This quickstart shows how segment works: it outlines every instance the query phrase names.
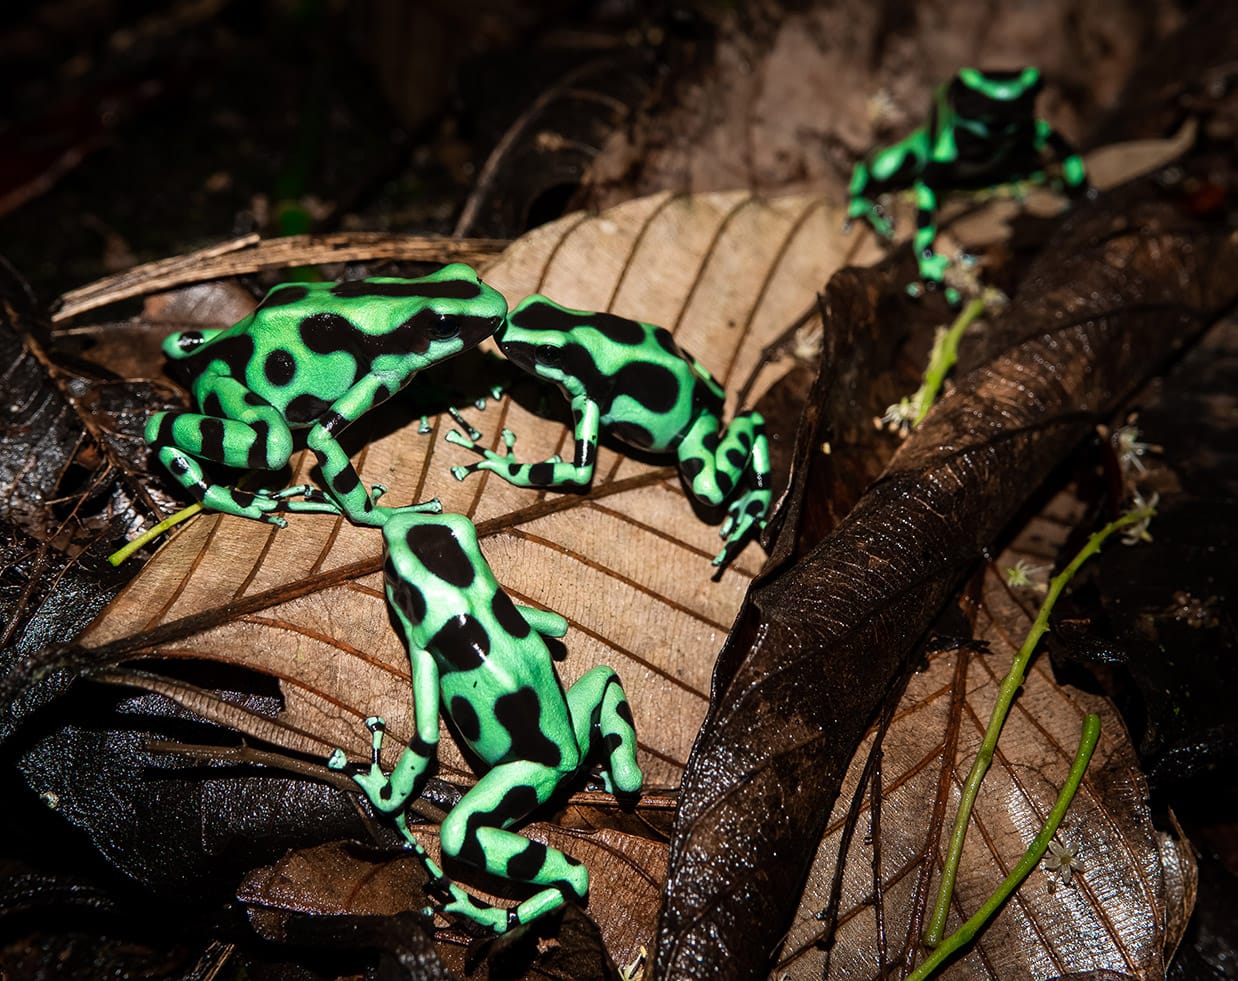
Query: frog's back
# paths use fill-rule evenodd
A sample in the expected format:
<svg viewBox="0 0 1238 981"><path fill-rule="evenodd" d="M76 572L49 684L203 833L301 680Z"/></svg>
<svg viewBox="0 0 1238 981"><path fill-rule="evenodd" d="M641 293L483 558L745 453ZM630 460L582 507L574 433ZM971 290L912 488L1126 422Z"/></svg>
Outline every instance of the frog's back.
<svg viewBox="0 0 1238 981"><path fill-rule="evenodd" d="M410 647L430 651L439 667L442 707L473 750L491 765L509 758L534 758L542 741L538 734L571 728L561 699L541 699L537 693L559 689L545 641L534 631L496 580L479 549L475 528L465 516L454 514L430 515L397 513L383 527L387 545L386 574L388 596Z"/></svg>

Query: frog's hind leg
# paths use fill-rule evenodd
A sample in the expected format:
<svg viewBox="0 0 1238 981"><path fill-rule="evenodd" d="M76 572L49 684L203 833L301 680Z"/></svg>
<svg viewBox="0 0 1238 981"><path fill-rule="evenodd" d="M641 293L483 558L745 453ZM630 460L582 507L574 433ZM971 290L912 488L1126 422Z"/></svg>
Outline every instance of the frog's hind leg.
<svg viewBox="0 0 1238 981"><path fill-rule="evenodd" d="M147 421L145 440L158 448L159 459L181 485L206 507L214 510L282 525L285 520L271 513L279 503L269 497L207 481L198 460L202 459L240 469L277 470L286 465L292 452L292 434L279 411L252 393L236 379L218 378L202 398L203 414L179 411L158 412Z"/></svg>
<svg viewBox="0 0 1238 981"><path fill-rule="evenodd" d="M636 739L632 714L620 681L612 668L600 665L583 676L565 693L576 739L582 758L595 747L600 747L605 756L605 767L601 777L607 792L627 795L638 794L644 781L636 759Z"/></svg>
<svg viewBox="0 0 1238 981"><path fill-rule="evenodd" d="M441 825L440 838L444 855L483 870L497 877L544 887L506 913L506 922L500 927L491 914L476 915L476 911L453 902L445 909L485 923L497 932L532 921L560 907L569 898L582 901L588 892L588 872L580 862L553 848L505 829L547 800L574 767L575 760L563 760L564 767L554 767L528 760L517 760L492 767L456 805Z"/></svg>
<svg viewBox="0 0 1238 981"><path fill-rule="evenodd" d="M694 423L678 448L680 467L695 498L711 506L720 506L739 485L746 483L749 489L731 504L720 533L727 541L727 546L714 560L715 566L728 562L750 530L763 527L771 498L769 487L769 449L762 416L754 410L736 416L721 436L718 432L720 421L714 416L705 413Z"/></svg>

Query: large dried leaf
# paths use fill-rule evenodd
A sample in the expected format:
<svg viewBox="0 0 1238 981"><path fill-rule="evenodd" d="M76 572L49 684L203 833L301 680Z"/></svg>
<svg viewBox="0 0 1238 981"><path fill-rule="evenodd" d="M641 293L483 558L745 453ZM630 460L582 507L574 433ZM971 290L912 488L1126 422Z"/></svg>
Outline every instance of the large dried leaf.
<svg viewBox="0 0 1238 981"><path fill-rule="evenodd" d="M572 623L561 673L567 684L599 662L616 667L630 692L647 779L652 786L676 783L704 709L713 659L761 557L752 545L718 583L710 581L709 559L717 549L717 529L696 520L672 468L634 461L603 448L590 495L558 495L518 489L485 474L457 484L447 469L472 457L444 440L439 426L431 437L418 435L410 419L384 423L396 431L365 446L356 458L363 479L391 486L392 504L438 495L447 509L474 517L497 577L517 600L556 609ZM236 518L208 516L197 519L163 548L83 639L98 663L151 652L163 657L208 657L247 665L281 679L285 710L274 720L254 716L174 682L151 684L212 718L292 750L323 758L337 744L362 757L368 744L361 721L369 714L384 714L398 740L411 735L407 656L389 625L379 575L381 536L325 516L294 516L287 532ZM659 194L596 217L572 216L524 237L484 274L511 301L540 290L566 305L615 312L663 324L726 384L732 387L755 372L765 345L812 306L814 293L832 270L856 257L871 260L875 251L867 234L841 237L839 212L816 197L791 197L766 201L739 192L691 199ZM508 400L472 418L495 447L502 426L517 431L522 459L537 459L564 448L567 429ZM441 753L445 775L466 779L467 770L448 738ZM759 376L754 394L769 386L777 368ZM308 476L304 458L293 480Z"/></svg>
<svg viewBox="0 0 1238 981"><path fill-rule="evenodd" d="M671 870L654 971L656 977L757 977L786 933L804 877L849 763L878 708L906 671L908 655L957 585L1040 481L1090 427L1172 350L1234 302L1238 251L1226 228L1192 221L1145 182L1115 193L1068 219L1033 270L1000 328L1005 351L964 378L910 437L882 476L836 529L797 563L757 587L720 659L711 708L684 778L671 853ZM794 539L798 529L787 525L781 535Z"/></svg>
<svg viewBox="0 0 1238 981"><path fill-rule="evenodd" d="M1081 789L1056 837L1075 852L1084 869L1067 886L1043 868L1034 873L965 956L946 973L947 978L1043 978L1103 967L1141 978L1162 978L1166 960L1179 938L1193 862L1188 845L1160 836L1151 824L1147 788L1120 717L1109 700L1059 685L1044 657L1035 661L1008 722L976 806L961 863L949 931L976 910L1022 856L1053 804L1074 756L1084 713L1098 712L1104 732ZM912 676L881 742L880 781L866 792L861 780L877 733L869 733L850 767L774 976L851 979L880 976L885 968L912 967L959 798L959 790L982 739L1001 680L1033 618L1042 591L1009 587L1002 572L1018 559L1041 569L1059 559L1083 507L1065 495L1026 528L1018 543L985 569L979 595L975 641L930 655L927 669ZM837 931L826 962L825 927L815 914L829 904L839 849L846 849ZM861 798L857 834L845 835L846 813L857 795ZM880 786L880 815L874 814L873 793Z"/></svg>

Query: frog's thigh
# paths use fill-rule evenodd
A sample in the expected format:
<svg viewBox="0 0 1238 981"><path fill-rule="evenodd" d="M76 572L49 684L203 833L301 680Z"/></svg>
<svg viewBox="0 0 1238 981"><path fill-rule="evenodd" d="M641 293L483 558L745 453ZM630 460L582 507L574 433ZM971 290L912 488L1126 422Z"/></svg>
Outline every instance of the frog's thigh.
<svg viewBox="0 0 1238 981"><path fill-rule="evenodd" d="M442 824L440 833L443 853L499 877L553 888L564 894L583 898L588 889L588 875L583 865L555 849L503 828L522 818L548 799L566 775L560 770L530 761L515 761L496 766L483 776L452 810Z"/></svg>
<svg viewBox="0 0 1238 981"><path fill-rule="evenodd" d="M678 447L680 469L687 480L694 496L705 503L716 506L722 503L730 494L748 466L755 438L754 426L750 418L741 416L734 421L724 434L719 435L720 420L713 415L703 414L692 426Z"/></svg>
<svg viewBox="0 0 1238 981"><path fill-rule="evenodd" d="M204 413L176 412L156 413L148 422L145 435L147 442L163 447L176 447L196 457L238 468L276 470L287 464L292 450L291 432L279 411L232 379L222 379L202 397Z"/></svg>

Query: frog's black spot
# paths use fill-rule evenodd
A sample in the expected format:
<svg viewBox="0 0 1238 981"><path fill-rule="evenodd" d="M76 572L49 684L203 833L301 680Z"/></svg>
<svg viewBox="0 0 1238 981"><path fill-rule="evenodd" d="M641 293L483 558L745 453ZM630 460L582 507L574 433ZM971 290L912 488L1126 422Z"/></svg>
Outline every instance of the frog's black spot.
<svg viewBox="0 0 1238 981"><path fill-rule="evenodd" d="M296 362L290 351L278 349L268 354L264 361L263 368L266 379L273 385L284 386L290 383L296 375Z"/></svg>
<svg viewBox="0 0 1238 981"><path fill-rule="evenodd" d="M508 474L514 477L519 475L523 466L516 463L507 464Z"/></svg>
<svg viewBox="0 0 1238 981"><path fill-rule="evenodd" d="M203 332L190 330L180 332L175 335L175 346L180 357L185 357L195 352L203 343L205 339Z"/></svg>
<svg viewBox="0 0 1238 981"><path fill-rule="evenodd" d="M917 209L916 216L916 225L917 229L922 230L930 228L934 225L935 218L933 210ZM926 249L923 254L926 258L932 255L932 249Z"/></svg>
<svg viewBox="0 0 1238 981"><path fill-rule="evenodd" d="M250 407L269 406L267 402L255 393L246 390L243 396L243 403Z"/></svg>
<svg viewBox="0 0 1238 981"><path fill-rule="evenodd" d="M256 496L254 493L234 488L231 488L229 493L234 502L241 508L247 508L252 506L256 500Z"/></svg>
<svg viewBox="0 0 1238 981"><path fill-rule="evenodd" d="M203 456L211 460L223 462L224 458L224 425L222 420L214 418L203 418L199 424L199 432L201 440L201 452Z"/></svg>
<svg viewBox="0 0 1238 981"><path fill-rule="evenodd" d="M603 744L606 755L611 756L622 747L624 741L623 737L616 733L607 733L603 739Z"/></svg>
<svg viewBox="0 0 1238 981"><path fill-rule="evenodd" d="M249 448L247 456L247 466L251 469L266 469L267 463L267 446L270 428L269 423L262 420L249 424L254 433L254 439Z"/></svg>
<svg viewBox="0 0 1238 981"><path fill-rule="evenodd" d="M629 726L635 728L633 718L630 707L626 700L622 700L615 705L615 714Z"/></svg>
<svg viewBox="0 0 1238 981"><path fill-rule="evenodd" d="M683 351L677 344L670 332L662 328L657 328L654 332L653 336L655 341L668 353L676 358L683 360L688 360L688 356Z"/></svg>
<svg viewBox="0 0 1238 981"><path fill-rule="evenodd" d="M449 527L441 524L427 524L410 528L406 536L407 547L428 573L453 586L462 589L468 587L473 581L475 575L473 562Z"/></svg>
<svg viewBox="0 0 1238 981"><path fill-rule="evenodd" d="M305 298L310 292L307 286L303 284L290 284L273 288L259 305L258 309L263 310L293 304Z"/></svg>
<svg viewBox="0 0 1238 981"><path fill-rule="evenodd" d="M509 789L492 813L501 821L515 821L533 811L539 803L536 791L532 786L525 784L520 784Z"/></svg>
<svg viewBox="0 0 1238 981"><path fill-rule="evenodd" d="M509 636L519 639L526 637L531 633L531 627L520 613L508 595L501 588L496 590L491 603L493 615L498 624Z"/></svg>
<svg viewBox="0 0 1238 981"><path fill-rule="evenodd" d="M348 319L338 314L327 312L321 312L303 319L298 326L298 333L303 344L313 353L325 355L348 349L354 344L353 336L359 332L357 327Z"/></svg>
<svg viewBox="0 0 1238 981"><path fill-rule="evenodd" d="M735 482L733 478L724 471L719 470L715 472L715 481L719 490L720 495L724 498L728 496L734 488Z"/></svg>
<svg viewBox="0 0 1238 981"><path fill-rule="evenodd" d="M690 485L694 482L696 477L705 469L705 463L701 458L694 456L687 456L680 460L679 468L682 475Z"/></svg>
<svg viewBox="0 0 1238 981"><path fill-rule="evenodd" d="M166 412L161 416L157 434L153 442L163 446L169 446L174 445L173 428L173 423L175 419L184 413L172 412Z"/></svg>
<svg viewBox="0 0 1238 981"><path fill-rule="evenodd" d="M222 417L224 414L222 404L217 394L212 391L204 397L201 403L201 407L203 414L216 417Z"/></svg>
<svg viewBox="0 0 1238 981"><path fill-rule="evenodd" d="M517 881L526 882L535 880L540 873L545 863L547 855L547 849L544 844L530 840L526 844L523 850L509 858L506 867L506 873L508 877Z"/></svg>
<svg viewBox="0 0 1238 981"><path fill-rule="evenodd" d="M290 423L307 423L320 417L324 412L330 408L331 403L314 395L306 393L296 397L289 402L283 414Z"/></svg>
<svg viewBox="0 0 1238 981"><path fill-rule="evenodd" d="M521 329L554 331L565 333L591 319L589 314L561 309L543 298L527 304L510 317L512 324Z"/></svg>
<svg viewBox="0 0 1238 981"><path fill-rule="evenodd" d="M450 701L447 712L463 738L471 745L479 740L481 732L480 721L476 711L468 699L460 695L456 695Z"/></svg>
<svg viewBox="0 0 1238 981"><path fill-rule="evenodd" d="M228 368L231 376L239 379L245 377L247 368L254 359L255 349L253 339L248 334L238 334L219 340L208 348L213 358L223 361Z"/></svg>
<svg viewBox="0 0 1238 981"><path fill-rule="evenodd" d="M733 433L738 443L743 450L746 456L752 444L752 439L748 431L740 429Z"/></svg>
<svg viewBox="0 0 1238 981"><path fill-rule="evenodd" d="M601 334L614 343L629 346L640 346L647 340L647 329L639 322L607 313L597 313L590 318L590 324Z"/></svg>
<svg viewBox="0 0 1238 981"><path fill-rule="evenodd" d="M745 510L745 514L755 517L759 517L763 515L767 506L765 501L755 499L749 502Z"/></svg>
<svg viewBox="0 0 1238 981"><path fill-rule="evenodd" d="M495 717L509 733L512 745L511 754L512 758L530 761L554 768L560 765L562 758L560 748L541 731L540 697L532 688L524 686L497 699L494 708Z"/></svg>
<svg viewBox="0 0 1238 981"><path fill-rule="evenodd" d="M186 458L178 455L169 462L168 468L172 474L179 477L190 471L190 464Z"/></svg>
<svg viewBox="0 0 1238 981"><path fill-rule="evenodd" d="M386 580L391 602L405 615L411 626L416 626L424 620L427 610L427 603L424 595L418 587L402 576L389 558L385 566Z"/></svg>
<svg viewBox="0 0 1238 981"><path fill-rule="evenodd" d="M335 411L329 409L319 420L319 425L323 426L327 432L334 436L337 435L349 425L351 421L346 417Z"/></svg>
<svg viewBox="0 0 1238 981"><path fill-rule="evenodd" d="M720 444L720 435L716 432L704 434L701 440L701 444L705 452L710 456L714 456Z"/></svg>
<svg viewBox="0 0 1238 981"><path fill-rule="evenodd" d="M367 352L373 357L384 353L397 354L412 354L423 355L429 350L439 325L439 316L432 310L427 308L422 310L399 325L387 335L374 339Z"/></svg>
<svg viewBox="0 0 1238 981"><path fill-rule="evenodd" d="M477 837L477 829L497 823L484 811L477 811L468 815L465 832L458 851L453 857L476 868L486 869L486 856Z"/></svg>
<svg viewBox="0 0 1238 981"><path fill-rule="evenodd" d="M734 447L730 447L726 452L726 459L730 466L737 471L743 470L746 466L747 462L747 457L745 453Z"/></svg>
<svg viewBox="0 0 1238 981"><path fill-rule="evenodd" d="M673 409L679 400L680 388L678 381L668 368L643 361L633 361L619 370L615 376L614 393L627 395L653 413L664 414Z"/></svg>
<svg viewBox="0 0 1238 981"><path fill-rule="evenodd" d="M408 749L418 757L424 759L432 759L436 748L435 744L422 739L419 733L414 735L408 743Z"/></svg>
<svg viewBox="0 0 1238 981"><path fill-rule="evenodd" d="M634 447L646 449L652 447L654 442L653 436L648 429L635 423L627 422L617 422L612 425L610 432L612 436Z"/></svg>
<svg viewBox="0 0 1238 981"><path fill-rule="evenodd" d="M545 487L550 485L554 479L554 464L543 462L539 462L528 467L528 480L531 485L539 487Z"/></svg>
<svg viewBox="0 0 1238 981"><path fill-rule="evenodd" d="M355 469L351 466L347 466L335 475L331 481L332 488L340 498L346 497L354 491L360 484L360 479Z"/></svg>
<svg viewBox="0 0 1238 981"><path fill-rule="evenodd" d="M455 671L465 672L477 669L483 665L489 652L490 639L484 627L469 614L458 614L446 621L427 646L441 654Z"/></svg>

